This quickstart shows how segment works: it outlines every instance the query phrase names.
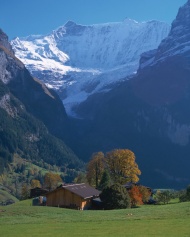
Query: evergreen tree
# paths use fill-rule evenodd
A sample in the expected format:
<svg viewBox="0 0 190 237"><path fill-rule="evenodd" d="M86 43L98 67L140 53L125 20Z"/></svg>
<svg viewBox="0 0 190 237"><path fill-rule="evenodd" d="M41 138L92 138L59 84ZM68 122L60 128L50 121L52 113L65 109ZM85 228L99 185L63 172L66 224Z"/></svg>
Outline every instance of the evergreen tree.
<svg viewBox="0 0 190 237"><path fill-rule="evenodd" d="M111 181L109 173L107 169L105 170L104 171L102 177L100 181L99 188L100 190L104 190L105 188L110 187L111 183Z"/></svg>
<svg viewBox="0 0 190 237"><path fill-rule="evenodd" d="M119 184L115 184L111 186L104 189L100 195L100 197L103 203L105 209L118 209L129 208L131 205L131 201L128 193L126 189L126 188Z"/></svg>

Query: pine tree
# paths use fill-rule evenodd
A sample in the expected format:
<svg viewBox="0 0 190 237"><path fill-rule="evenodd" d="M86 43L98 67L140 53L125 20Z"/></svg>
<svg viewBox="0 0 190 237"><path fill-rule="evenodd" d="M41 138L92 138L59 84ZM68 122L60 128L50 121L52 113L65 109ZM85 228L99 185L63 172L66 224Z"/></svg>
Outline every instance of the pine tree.
<svg viewBox="0 0 190 237"><path fill-rule="evenodd" d="M111 181L109 173L107 169L103 172L102 177L100 181L99 188L100 190L104 190L105 188L110 187L111 183Z"/></svg>

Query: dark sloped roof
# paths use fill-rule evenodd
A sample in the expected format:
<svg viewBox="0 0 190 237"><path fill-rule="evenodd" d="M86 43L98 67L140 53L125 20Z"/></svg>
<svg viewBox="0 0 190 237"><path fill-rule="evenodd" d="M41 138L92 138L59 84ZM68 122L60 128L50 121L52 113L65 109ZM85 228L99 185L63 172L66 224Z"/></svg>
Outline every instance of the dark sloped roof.
<svg viewBox="0 0 190 237"><path fill-rule="evenodd" d="M81 183L83 184L79 184L63 185L62 188L63 188L70 191L71 192L85 199L93 197L98 197L100 193L101 192L96 189L88 185L89 184Z"/></svg>

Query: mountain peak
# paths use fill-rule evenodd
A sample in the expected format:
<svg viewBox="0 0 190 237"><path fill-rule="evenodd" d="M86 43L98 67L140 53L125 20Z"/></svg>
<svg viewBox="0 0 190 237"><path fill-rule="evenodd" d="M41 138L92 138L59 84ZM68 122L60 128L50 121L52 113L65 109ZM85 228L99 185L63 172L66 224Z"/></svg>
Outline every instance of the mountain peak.
<svg viewBox="0 0 190 237"><path fill-rule="evenodd" d="M133 23L131 24L135 24L140 23L130 18L126 17L123 22L124 23L129 24Z"/></svg>
<svg viewBox="0 0 190 237"><path fill-rule="evenodd" d="M12 53L14 54L14 53L11 46L8 41L8 36L4 33L2 29L0 29L0 46L2 46L8 50Z"/></svg>
<svg viewBox="0 0 190 237"><path fill-rule="evenodd" d="M73 21L70 20L63 26L68 27L72 27L78 25Z"/></svg>
<svg viewBox="0 0 190 237"><path fill-rule="evenodd" d="M180 7L176 18L173 22L172 25L172 27L171 32L176 26L181 25L188 27L190 30L190 23L189 25L190 17L190 1L188 1L184 6Z"/></svg>
<svg viewBox="0 0 190 237"><path fill-rule="evenodd" d="M189 1L181 7L180 8L177 15L175 20L173 22L171 28L171 30L168 36L165 40L163 40L159 47L157 52L156 59L164 58L166 57L184 53L184 52L189 51L190 45L190 23L189 25L190 19L190 0Z"/></svg>
<svg viewBox="0 0 190 237"><path fill-rule="evenodd" d="M83 32L86 28L86 26L84 26L77 24L74 22L70 20L71 21L68 21L65 25L61 26L55 31L53 31L53 32L55 36L55 37L60 39L60 38L64 37L65 34L70 35L79 35L83 33Z"/></svg>
<svg viewBox="0 0 190 237"><path fill-rule="evenodd" d="M8 41L8 37L2 30L1 28L0 31L0 42L3 40Z"/></svg>

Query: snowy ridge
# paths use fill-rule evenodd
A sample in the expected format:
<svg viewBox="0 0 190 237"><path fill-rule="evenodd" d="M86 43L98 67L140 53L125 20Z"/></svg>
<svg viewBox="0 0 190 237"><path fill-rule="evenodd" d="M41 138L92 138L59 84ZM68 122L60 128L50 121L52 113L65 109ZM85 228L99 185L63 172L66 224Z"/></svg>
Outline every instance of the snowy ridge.
<svg viewBox="0 0 190 237"><path fill-rule="evenodd" d="M141 69L147 66L151 66L163 61L170 57L182 55L187 55L188 57L190 50L190 23L189 25L190 19L190 0L184 5L184 6L179 9L176 19L173 21L170 33L169 34L161 43L158 48L153 54L148 56L147 58L147 62L145 59L140 66Z"/></svg>
<svg viewBox="0 0 190 237"><path fill-rule="evenodd" d="M168 35L170 28L166 23L154 21L140 23L127 18L122 22L100 24L88 26L79 25L71 21L55 30L50 34L45 36L29 36L21 39L17 38L11 42L13 48L18 58L22 60L33 76L37 77L46 83L46 85L56 90L62 99L68 114L73 115L72 109L79 103L87 99L89 95L103 90L107 90L110 85L119 81L136 72L139 66L140 55L144 52L157 48L161 41Z"/></svg>

